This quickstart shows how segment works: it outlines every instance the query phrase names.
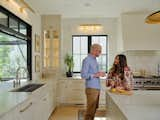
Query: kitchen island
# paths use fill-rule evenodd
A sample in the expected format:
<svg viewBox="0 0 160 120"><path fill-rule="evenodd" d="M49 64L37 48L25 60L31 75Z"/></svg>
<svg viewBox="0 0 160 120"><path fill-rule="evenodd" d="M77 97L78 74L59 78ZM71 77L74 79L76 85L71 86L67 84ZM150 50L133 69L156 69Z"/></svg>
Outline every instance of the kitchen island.
<svg viewBox="0 0 160 120"><path fill-rule="evenodd" d="M106 94L106 100L107 114L107 118L110 120L160 120L160 91L146 90L135 90L132 95L119 95L112 93L110 93L107 89Z"/></svg>

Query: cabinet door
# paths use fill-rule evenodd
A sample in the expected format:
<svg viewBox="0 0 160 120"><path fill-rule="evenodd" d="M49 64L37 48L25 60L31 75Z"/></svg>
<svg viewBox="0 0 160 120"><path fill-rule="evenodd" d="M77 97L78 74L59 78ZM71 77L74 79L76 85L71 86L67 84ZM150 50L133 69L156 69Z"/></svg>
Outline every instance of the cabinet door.
<svg viewBox="0 0 160 120"><path fill-rule="evenodd" d="M43 120L42 116L43 118L43 113L42 115L44 108L43 110L43 106L41 100L42 99L37 99L37 101L35 103L34 111L33 120Z"/></svg>
<svg viewBox="0 0 160 120"><path fill-rule="evenodd" d="M71 81L62 80L60 82L59 80L58 87L58 92L57 90L58 100L59 104L64 103L66 102L66 98L68 95L68 86L70 82Z"/></svg>
<svg viewBox="0 0 160 120"><path fill-rule="evenodd" d="M48 119L50 115L49 104L50 106L49 101L49 94L45 95L41 100L42 104L43 109L42 107L43 113L43 120L48 120Z"/></svg>
<svg viewBox="0 0 160 120"><path fill-rule="evenodd" d="M58 68L59 66L59 38L58 31L46 30L48 31L44 31L44 35L43 48L44 57L43 64L44 68Z"/></svg>
<svg viewBox="0 0 160 120"><path fill-rule="evenodd" d="M85 85L84 81L80 80L72 80L70 85L68 86L68 90L67 103L76 104L85 104L86 102L85 103L86 98L85 93Z"/></svg>
<svg viewBox="0 0 160 120"><path fill-rule="evenodd" d="M103 104L102 105L106 104L106 97L105 92L106 94L106 80L101 80L101 88L100 99L99 104Z"/></svg>
<svg viewBox="0 0 160 120"><path fill-rule="evenodd" d="M0 117L0 120L19 120L15 117L17 117L17 112L14 108L14 110L9 111L11 112L7 112L7 114L3 115L5 116Z"/></svg>
<svg viewBox="0 0 160 120"><path fill-rule="evenodd" d="M51 89L49 89L49 110L51 114L52 112L55 108L56 107L56 91L55 88L52 87ZM51 86L50 86L51 87Z"/></svg>
<svg viewBox="0 0 160 120"><path fill-rule="evenodd" d="M48 120L49 116L50 116L49 107L49 94L48 94L44 96L39 99L38 98L35 104L34 111L34 117L33 115L34 119L35 120Z"/></svg>
<svg viewBox="0 0 160 120"><path fill-rule="evenodd" d="M17 112L18 112L17 116L17 120L33 120L33 109L34 109L33 105L33 101L32 100L28 100L26 101L22 104L17 107Z"/></svg>

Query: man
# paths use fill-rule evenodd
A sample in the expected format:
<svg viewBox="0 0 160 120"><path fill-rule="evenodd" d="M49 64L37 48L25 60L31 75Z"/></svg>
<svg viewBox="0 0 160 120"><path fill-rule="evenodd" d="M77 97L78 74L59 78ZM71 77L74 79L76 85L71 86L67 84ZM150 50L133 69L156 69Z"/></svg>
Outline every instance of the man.
<svg viewBox="0 0 160 120"><path fill-rule="evenodd" d="M91 47L90 53L83 61L81 73L81 77L86 80L85 81L86 91L85 89L87 100L87 108L85 116L85 120L94 120L94 115L95 117L96 110L98 107L99 102L100 88L101 88L100 85L100 81L99 77L101 77L105 76L105 73L101 71L99 71L98 63L97 62L96 57L100 57L99 56L101 53L101 46L98 44L93 44Z"/></svg>

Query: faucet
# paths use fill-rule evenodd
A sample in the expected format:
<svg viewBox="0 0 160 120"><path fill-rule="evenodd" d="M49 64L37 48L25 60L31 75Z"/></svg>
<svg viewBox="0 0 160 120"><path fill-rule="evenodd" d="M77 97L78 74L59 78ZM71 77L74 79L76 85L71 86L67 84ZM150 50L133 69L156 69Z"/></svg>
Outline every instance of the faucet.
<svg viewBox="0 0 160 120"><path fill-rule="evenodd" d="M21 79L25 77L25 72L26 74L27 80L28 78L28 71L26 67L18 67L16 71L16 78L13 82L13 86L15 87L16 85L20 85L21 83Z"/></svg>
<svg viewBox="0 0 160 120"><path fill-rule="evenodd" d="M160 76L160 64L158 64L157 71L157 75Z"/></svg>

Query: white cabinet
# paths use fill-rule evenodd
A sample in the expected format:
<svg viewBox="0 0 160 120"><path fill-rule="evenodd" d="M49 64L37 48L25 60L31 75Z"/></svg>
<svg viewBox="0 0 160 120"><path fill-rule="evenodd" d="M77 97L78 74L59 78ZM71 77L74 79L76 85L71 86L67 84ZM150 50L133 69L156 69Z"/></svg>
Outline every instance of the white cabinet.
<svg viewBox="0 0 160 120"><path fill-rule="evenodd" d="M49 108L47 109L49 109L49 113L52 113L56 106L56 85L55 84L51 84L54 86L50 86L49 89L48 95L49 99L48 97Z"/></svg>
<svg viewBox="0 0 160 120"><path fill-rule="evenodd" d="M60 66L59 61L60 63L60 38L61 22L61 16L59 15L42 15L41 18L42 25L43 37L44 35L43 40L43 67L47 69L52 68L58 69Z"/></svg>
<svg viewBox="0 0 160 120"><path fill-rule="evenodd" d="M57 98L52 95L56 94L54 93L54 89L53 82L49 82L46 86L47 87L45 87L40 91L39 92L35 97L36 98L35 102L34 115L34 119L32 120L48 120L50 115L51 115L52 112L55 108L55 104L54 100Z"/></svg>
<svg viewBox="0 0 160 120"><path fill-rule="evenodd" d="M10 111L6 114L4 116L0 117L0 120L19 120L17 118L17 114L18 114L16 110L12 110Z"/></svg>
<svg viewBox="0 0 160 120"><path fill-rule="evenodd" d="M58 90L59 90L58 94L58 98L59 104L65 104L63 103L72 104L85 104L85 92L84 81L82 80L73 80L68 79L64 80L60 80L58 84Z"/></svg>
<svg viewBox="0 0 160 120"><path fill-rule="evenodd" d="M125 51L128 50L159 50L160 48L159 43L160 45L159 35L160 27L159 25L149 24L145 23L145 17L149 14L147 13L135 13L131 14L124 14L121 16L122 26L122 32L123 46Z"/></svg>
<svg viewBox="0 0 160 120"><path fill-rule="evenodd" d="M67 79L63 80L60 80L58 84L58 100L59 104L86 104L86 100L85 87L85 81L81 79ZM105 80L101 80L101 84L102 88L100 96L100 104L105 104L106 100L105 102Z"/></svg>
<svg viewBox="0 0 160 120"><path fill-rule="evenodd" d="M46 68L58 68L59 66L59 48L60 50L59 43L59 35L58 31L56 31L51 29L49 30L45 30L44 33L43 48L43 67Z"/></svg>
<svg viewBox="0 0 160 120"><path fill-rule="evenodd" d="M2 116L1 115L0 120L48 120L50 115L51 115L52 111L55 109L56 105L56 96L55 92L56 88L56 85L54 81L53 81L46 83L46 84L35 91L31 93L26 93L28 94L28 98L24 101L20 101L22 102L19 104ZM19 98L21 94L17 94L17 95ZM14 94L13 92L12 94ZM17 100L19 100L18 98Z"/></svg>
<svg viewBox="0 0 160 120"><path fill-rule="evenodd" d="M17 111L16 120L33 120L33 116L34 112L33 109L34 111L34 106L33 108L34 104L34 100L33 102L32 99L29 99L27 100L23 103L19 105L16 109Z"/></svg>
<svg viewBox="0 0 160 120"><path fill-rule="evenodd" d="M86 99L85 96L86 98L85 93L85 85L84 80L71 80L67 87L68 88L67 91L68 95L66 97L67 103L78 104L85 104L86 103Z"/></svg>
<svg viewBox="0 0 160 120"><path fill-rule="evenodd" d="M40 99L42 113L41 113L43 117L42 116L43 119L41 120L47 120L48 119L50 115L49 106L50 106L49 101L49 94L47 94Z"/></svg>
<svg viewBox="0 0 160 120"><path fill-rule="evenodd" d="M33 117L35 118L32 120L47 120L48 119L50 115L49 108L49 94L47 94L42 97L38 99L37 100L35 104L34 113Z"/></svg>
<svg viewBox="0 0 160 120"><path fill-rule="evenodd" d="M57 100L58 104L65 103L66 99L67 91L67 84L66 80L59 80L57 86L58 91L57 92Z"/></svg>
<svg viewBox="0 0 160 120"><path fill-rule="evenodd" d="M100 99L99 104L104 104L102 105L106 104L106 98L105 94L106 90L106 80L101 80L101 86Z"/></svg>

